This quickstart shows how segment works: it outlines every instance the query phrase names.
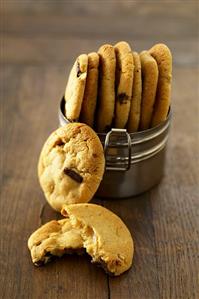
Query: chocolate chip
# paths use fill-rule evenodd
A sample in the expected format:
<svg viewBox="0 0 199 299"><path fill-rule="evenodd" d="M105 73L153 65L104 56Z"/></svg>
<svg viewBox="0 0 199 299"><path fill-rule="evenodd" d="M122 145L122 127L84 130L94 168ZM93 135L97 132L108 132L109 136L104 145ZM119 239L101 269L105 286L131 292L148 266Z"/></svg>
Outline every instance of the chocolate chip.
<svg viewBox="0 0 199 299"><path fill-rule="evenodd" d="M117 99L120 103L121 104L126 104L130 98L126 93L122 93L118 95L117 98Z"/></svg>
<svg viewBox="0 0 199 299"><path fill-rule="evenodd" d="M34 265L37 266L43 266L45 264L44 261L40 260L36 261L38 262L34 262Z"/></svg>
<svg viewBox="0 0 199 299"><path fill-rule="evenodd" d="M77 77L81 77L80 76L82 73L80 69L80 65L78 61L77 62L77 70L76 68L77 73Z"/></svg>
<svg viewBox="0 0 199 299"><path fill-rule="evenodd" d="M83 177L79 174L73 170L66 167L65 169L64 167L64 173L70 177L74 180L79 183L82 183L83 179Z"/></svg>
<svg viewBox="0 0 199 299"><path fill-rule="evenodd" d="M49 252L46 252L44 256L44 260L39 260L35 262L34 263L35 266L39 266L39 267L44 265L45 264L49 262L55 258L55 256Z"/></svg>
<svg viewBox="0 0 199 299"><path fill-rule="evenodd" d="M56 145L60 146L65 145L65 141L64 143L61 139L59 140L57 140Z"/></svg>
<svg viewBox="0 0 199 299"><path fill-rule="evenodd" d="M117 266L121 266L121 261L119 260L115 260L116 267Z"/></svg>

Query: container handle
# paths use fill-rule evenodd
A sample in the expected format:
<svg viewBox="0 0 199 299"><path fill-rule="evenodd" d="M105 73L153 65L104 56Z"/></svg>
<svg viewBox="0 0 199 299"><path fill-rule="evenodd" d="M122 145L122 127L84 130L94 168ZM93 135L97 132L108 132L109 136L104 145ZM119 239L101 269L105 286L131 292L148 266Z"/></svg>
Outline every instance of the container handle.
<svg viewBox="0 0 199 299"><path fill-rule="evenodd" d="M114 135L119 134L119 135L124 134L126 136L128 144L128 158L127 162L124 167L118 167L106 166L106 170L119 171L126 171L130 169L131 165L131 138L126 129L120 129L112 128L111 131L108 132L105 139L104 145L104 149L105 161L106 159L108 150L111 136L113 133Z"/></svg>

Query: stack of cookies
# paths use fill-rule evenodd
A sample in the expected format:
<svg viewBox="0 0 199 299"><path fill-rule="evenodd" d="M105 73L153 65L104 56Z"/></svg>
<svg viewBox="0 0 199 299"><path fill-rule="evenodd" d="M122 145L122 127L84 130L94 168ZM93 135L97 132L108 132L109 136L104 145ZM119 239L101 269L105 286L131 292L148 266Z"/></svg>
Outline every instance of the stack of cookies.
<svg viewBox="0 0 199 299"><path fill-rule="evenodd" d="M36 266L40 266L48 262L54 257L60 257L64 254L76 253L81 254L85 252L92 257L92 263L96 263L104 268L106 272L112 275L119 275L130 268L132 262L134 249L132 237L127 227L119 217L105 208L99 205L87 203L94 195L103 177L105 166L105 162L102 144L93 129L85 124L76 122L68 124L63 127L59 128L50 135L44 145L39 158L38 169L39 182L46 198L51 207L62 214L65 218L59 221L53 220L47 223L35 231L30 237L28 241L28 247L31 253L32 261Z"/></svg>
<svg viewBox="0 0 199 299"><path fill-rule="evenodd" d="M85 123L91 127L97 132L108 132L112 127L124 129L125 127L129 133L141 130L145 130L158 125L166 119L169 110L171 89L172 65L172 57L169 48L163 44L157 44L147 51L144 51L139 54L131 49L130 45L127 42L121 41L114 46L107 44L100 47L97 53L93 52L87 55L83 54L78 57L75 62L70 73L65 92L65 116L70 122L79 121Z"/></svg>

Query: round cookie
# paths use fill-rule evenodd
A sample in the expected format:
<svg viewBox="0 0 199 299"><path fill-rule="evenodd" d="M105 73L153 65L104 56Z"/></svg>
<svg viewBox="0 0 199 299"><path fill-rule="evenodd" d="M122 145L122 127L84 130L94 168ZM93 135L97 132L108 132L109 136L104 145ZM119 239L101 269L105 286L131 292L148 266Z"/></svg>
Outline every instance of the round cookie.
<svg viewBox="0 0 199 299"><path fill-rule="evenodd" d="M132 93L131 104L128 121L127 126L128 131L129 133L136 132L138 131L140 119L141 107L142 87L142 83L141 64L139 55L137 52L133 52L134 66L134 71L133 84Z"/></svg>
<svg viewBox="0 0 199 299"><path fill-rule="evenodd" d="M75 229L79 230L83 240L83 246L88 254L92 257L92 262L99 264L111 275L119 275L129 269L132 264L134 249L132 237L127 227L119 217L109 210L99 205L93 204L78 204L72 205L64 206L61 212L64 216L69 217L72 225Z"/></svg>
<svg viewBox="0 0 199 299"><path fill-rule="evenodd" d="M142 51L140 55L141 64L142 76L142 96L141 111L140 124L139 129L141 130L145 130L149 128L150 128L154 104L156 96L157 85L158 79L158 67L156 62L154 58L150 55L148 51Z"/></svg>
<svg viewBox="0 0 199 299"><path fill-rule="evenodd" d="M68 120L72 121L76 121L79 119L82 102L84 94L84 91L86 83L87 72L88 60L88 56L85 54L81 54L76 60L71 70L68 80L65 92L65 115Z"/></svg>
<svg viewBox="0 0 199 299"><path fill-rule="evenodd" d="M79 123L71 123L54 131L48 138L44 145L40 155L38 166L38 174L41 187L49 204L56 210L59 212L64 204L87 202L93 197L101 181L104 172L105 162L102 144L94 131L90 127L85 124Z"/></svg>
<svg viewBox="0 0 199 299"><path fill-rule="evenodd" d="M100 58L99 79L98 105L97 110L97 132L106 132L110 130L112 123L114 114L115 98L115 73L116 61L115 52L113 46L108 44L104 44L106 45L101 46L98 52Z"/></svg>
<svg viewBox="0 0 199 299"><path fill-rule="evenodd" d="M154 112L152 118L152 124L151 122L152 127L153 127L159 124L167 118L168 113L170 105L171 97L171 91L172 69L172 57L171 53L169 49L166 45L162 44L155 44L149 51L149 53L153 56L156 61L158 65L159 75L158 82L156 99L154 108Z"/></svg>
<svg viewBox="0 0 199 299"><path fill-rule="evenodd" d="M33 233L31 235L28 240L28 247L31 253L32 262L37 266L40 266L48 262L55 256L61 257L63 255L67 253L71 253L75 252L79 253L83 252L83 241L79 231L73 228L68 218L57 221L53 220L45 224L38 229Z"/></svg>
<svg viewBox="0 0 199 299"><path fill-rule="evenodd" d="M114 126L117 128L124 128L128 120L130 108L132 92L133 79L134 71L134 65L133 56L129 44L123 41L121 41L114 46L116 54L116 92L115 113Z"/></svg>
<svg viewBox="0 0 199 299"><path fill-rule="evenodd" d="M94 123L94 118L97 101L98 81L98 72L99 60L99 56L97 53L93 52L93 53L88 54L88 63L87 76L86 83L83 100L81 109L80 120L81 122L85 123L90 126L93 127Z"/></svg>

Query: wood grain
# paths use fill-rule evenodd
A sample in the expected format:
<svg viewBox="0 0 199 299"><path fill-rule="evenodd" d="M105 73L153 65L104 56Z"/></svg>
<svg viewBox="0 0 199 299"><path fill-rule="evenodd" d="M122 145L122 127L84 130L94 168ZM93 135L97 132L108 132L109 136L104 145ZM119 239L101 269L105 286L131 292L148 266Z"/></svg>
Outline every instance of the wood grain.
<svg viewBox="0 0 199 299"><path fill-rule="evenodd" d="M2 50L0 58L1 106L0 140L1 144L0 183L1 207L0 227L1 235L0 284L2 298L57 299L61 298L138 299L199 299L199 232L199 214L199 143L198 134L199 130L198 79L198 34L197 1L182 2L176 1L150 1L146 3L134 1L112 1L108 4L86 1L84 6L81 1L62 1L57 6L55 1L44 1L40 4L30 1L4 1L1 11L2 26L0 36L2 44ZM94 202L104 205L119 215L128 226L134 238L135 248L133 267L125 274L115 278L109 277L99 268L91 264L88 256L67 256L57 260L41 268L36 268L32 265L27 245L27 238L38 226L52 219L60 219L60 215L52 210L46 202L37 180L37 162L42 145L51 131L58 127L57 108L66 84L67 74L76 55L95 50L104 42L114 42L121 39L128 39L137 51L148 48L157 41L165 41L171 48L174 55L174 66L172 104L173 118L167 153L166 174L160 185L148 192L139 196L123 200L102 200L95 198ZM66 2L70 3L71 11L67 8Z"/></svg>
<svg viewBox="0 0 199 299"><path fill-rule="evenodd" d="M65 66L67 74L69 70L75 59L80 53L88 53L91 51L97 51L100 46L105 43L115 44L120 39L111 37L109 38L105 38L101 37L97 39L81 38L81 43L77 37L64 38L55 37L57 38L38 37L15 37L0 35L0 36L4 41L4 58L0 64L15 64L20 65L24 64L39 65L47 65ZM184 43L184 40L172 40L165 37L164 41L170 48L173 54L173 62L174 66L196 67L198 64L198 58L197 39L190 39L188 43ZM128 40L133 50L140 52L144 49L149 49L157 42L161 40L157 38L150 41L136 38L129 37Z"/></svg>
<svg viewBox="0 0 199 299"><path fill-rule="evenodd" d="M43 35L48 36L63 36L67 38L67 36L89 36L95 39L101 36L110 38L112 36L126 39L127 36L140 37L146 39L154 38L154 36L170 36L176 39L183 37L189 38L193 37L197 37L197 12L198 5L197 1L165 1L166 3L157 4L157 1L148 1L143 4L135 1L110 1L110 3L104 0L93 3L90 1L83 2L78 0L75 6L74 1L63 1L61 7L54 1L47 0L43 4L39 5L31 1L29 5L24 1L17 1L17 6L13 0L4 4L3 10L3 14L6 24L6 32L18 34L29 34L39 36ZM13 21L9 22L9 14ZM30 26L23 26L28 23Z"/></svg>

